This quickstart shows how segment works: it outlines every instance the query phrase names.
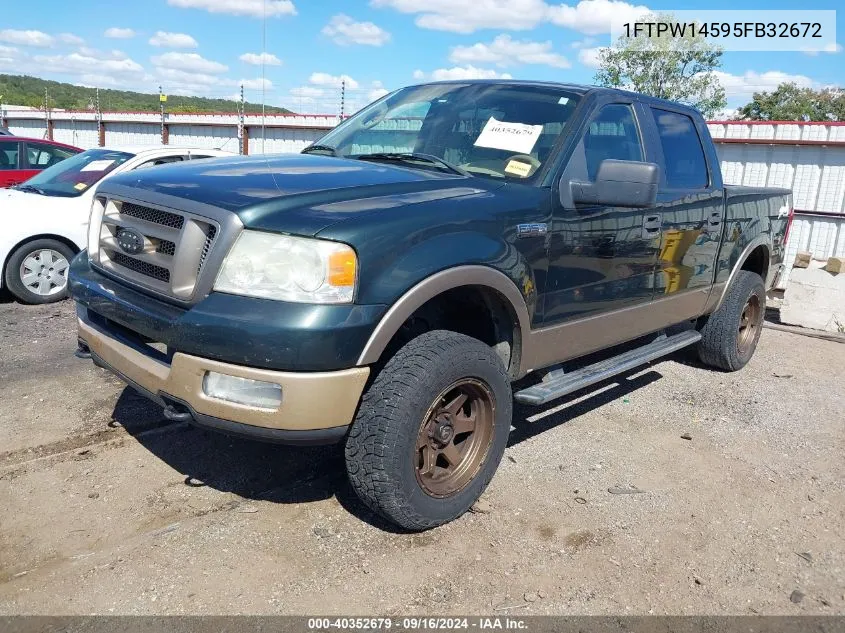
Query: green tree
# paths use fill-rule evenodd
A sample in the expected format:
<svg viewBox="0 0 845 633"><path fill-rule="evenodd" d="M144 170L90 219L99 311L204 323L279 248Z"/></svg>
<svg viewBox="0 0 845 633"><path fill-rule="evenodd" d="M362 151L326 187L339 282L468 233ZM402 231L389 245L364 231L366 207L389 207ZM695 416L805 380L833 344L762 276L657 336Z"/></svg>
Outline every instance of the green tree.
<svg viewBox="0 0 845 633"><path fill-rule="evenodd" d="M840 88L825 88L818 90L799 86L794 83L782 83L772 92L754 92L752 101L738 109L737 118L745 120L766 120L770 121L787 120L820 121L845 121L845 92Z"/></svg>
<svg viewBox="0 0 845 633"><path fill-rule="evenodd" d="M626 89L656 97L679 102L695 107L706 117L712 117L726 105L725 91L714 72L721 67L722 49L699 37L693 38L689 31L682 37L654 36L620 37L613 47L603 49L599 55L599 68L594 79L599 85ZM669 14L652 14L639 19L644 23L671 23L675 19Z"/></svg>

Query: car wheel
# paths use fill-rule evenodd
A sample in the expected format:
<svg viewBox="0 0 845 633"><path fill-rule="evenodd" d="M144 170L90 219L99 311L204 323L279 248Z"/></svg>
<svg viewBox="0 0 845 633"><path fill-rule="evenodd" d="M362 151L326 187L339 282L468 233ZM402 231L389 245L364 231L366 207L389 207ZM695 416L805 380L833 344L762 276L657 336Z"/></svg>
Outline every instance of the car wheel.
<svg viewBox="0 0 845 633"><path fill-rule="evenodd" d="M403 528L416 531L428 529L455 519L467 511L482 493L494 475L505 449L511 425L512 401L510 382L500 359L492 349L477 339L449 331L431 331L416 337L399 350L377 375L365 393L345 445L346 468L353 487L364 503L378 514Z"/></svg>
<svg viewBox="0 0 845 633"><path fill-rule="evenodd" d="M12 294L23 303L34 304L43 304L58 301L67 296L67 278L70 262L74 255L74 251L66 245L58 241L50 239L37 239L22 245L15 250L7 261L5 271L5 283Z"/></svg>
<svg viewBox="0 0 845 633"><path fill-rule="evenodd" d="M750 271L739 270L721 306L704 320L701 330L702 338L698 345L699 357L705 364L728 371L736 371L745 366L754 354L761 333L765 312L766 298L764 282L760 276Z"/></svg>

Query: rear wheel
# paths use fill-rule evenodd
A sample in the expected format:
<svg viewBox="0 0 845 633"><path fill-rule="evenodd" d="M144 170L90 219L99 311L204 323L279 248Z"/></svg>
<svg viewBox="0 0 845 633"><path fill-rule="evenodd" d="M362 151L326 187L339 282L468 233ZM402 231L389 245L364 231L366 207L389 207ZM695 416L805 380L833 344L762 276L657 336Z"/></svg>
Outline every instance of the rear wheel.
<svg viewBox="0 0 845 633"><path fill-rule="evenodd" d="M6 264L5 275L5 282L11 293L22 302L30 304L43 304L58 301L67 296L67 278L70 262L74 255L73 250L59 241L50 239L37 239L22 245L12 253Z"/></svg>
<svg viewBox="0 0 845 633"><path fill-rule="evenodd" d="M761 333L765 312L766 297L764 283L760 276L750 271L740 270L730 287L724 301L717 311L707 317L701 329L702 338L698 345L699 358L706 364L729 371L736 371L745 366L754 354Z"/></svg>
<svg viewBox="0 0 845 633"><path fill-rule="evenodd" d="M424 530L455 519L469 509L488 485L503 455L510 429L512 405L510 381L497 354L481 341L449 331L434 331L420 335L400 349L378 374L365 394L347 440L345 451L347 471L355 491L366 505L385 518L406 529Z"/></svg>

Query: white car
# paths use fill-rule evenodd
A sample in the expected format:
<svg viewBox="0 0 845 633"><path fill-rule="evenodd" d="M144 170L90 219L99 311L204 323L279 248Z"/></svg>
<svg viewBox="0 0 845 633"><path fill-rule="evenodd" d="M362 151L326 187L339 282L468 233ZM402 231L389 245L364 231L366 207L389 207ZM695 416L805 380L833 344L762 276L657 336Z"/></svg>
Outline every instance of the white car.
<svg viewBox="0 0 845 633"><path fill-rule="evenodd" d="M32 304L41 304L57 301L66 296L68 265L73 256L85 247L91 205L97 183L115 174L176 162L225 156L232 156L231 152L213 149L197 149L160 146L137 148L98 148L85 151L48 168L13 189L0 189L0 289L4 286L20 301Z"/></svg>

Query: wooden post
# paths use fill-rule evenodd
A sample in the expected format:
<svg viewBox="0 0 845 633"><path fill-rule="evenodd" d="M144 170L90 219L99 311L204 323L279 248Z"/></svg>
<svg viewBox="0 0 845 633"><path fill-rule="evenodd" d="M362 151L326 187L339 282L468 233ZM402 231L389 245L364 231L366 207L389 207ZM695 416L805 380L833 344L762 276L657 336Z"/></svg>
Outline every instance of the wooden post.
<svg viewBox="0 0 845 633"><path fill-rule="evenodd" d="M52 141L54 138L53 134L54 132L54 124L52 119L51 119L48 114L47 123L47 139Z"/></svg>
<svg viewBox="0 0 845 633"><path fill-rule="evenodd" d="M98 143L99 147L105 147L105 124L100 117L98 120Z"/></svg>
<svg viewBox="0 0 845 633"><path fill-rule="evenodd" d="M242 135L243 133L242 141L243 155L249 155L249 128L244 124Z"/></svg>

